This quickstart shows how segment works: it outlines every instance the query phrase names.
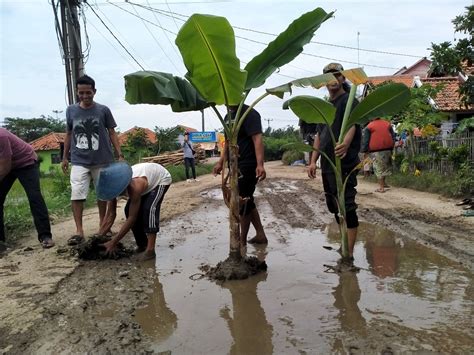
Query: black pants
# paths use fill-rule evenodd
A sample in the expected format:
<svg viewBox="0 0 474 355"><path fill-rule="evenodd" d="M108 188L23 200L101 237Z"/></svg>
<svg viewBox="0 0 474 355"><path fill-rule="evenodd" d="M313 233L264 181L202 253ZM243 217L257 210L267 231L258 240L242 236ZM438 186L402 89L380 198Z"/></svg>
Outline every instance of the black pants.
<svg viewBox="0 0 474 355"><path fill-rule="evenodd" d="M184 158L185 168L186 179L188 179L190 178L189 173L189 168L191 168L192 172L193 179L196 179L195 164L195 159L193 158Z"/></svg>
<svg viewBox="0 0 474 355"><path fill-rule="evenodd" d="M4 203L7 195L16 179L18 178L26 193L29 203L34 222L38 235L38 239L41 241L46 238L52 238L51 230L48 212L45 202L41 193L40 187L39 164L37 163L22 168L11 170L9 174L0 182L0 241L5 241L4 220Z"/></svg>
<svg viewBox="0 0 474 355"><path fill-rule="evenodd" d="M256 208L253 195L255 191L258 180L256 176L256 166L251 166L249 167L240 167L239 170L238 184L239 192L239 196L246 199L246 201L240 208L239 214L247 216Z"/></svg>
<svg viewBox="0 0 474 355"><path fill-rule="evenodd" d="M136 220L134 224L131 228L138 247L143 248L147 247L147 233L155 233L159 232L159 222L161 205L165 194L168 190L170 185L159 185L147 194L142 196L141 199L139 212ZM128 219L129 211L130 199L126 204L124 212Z"/></svg>

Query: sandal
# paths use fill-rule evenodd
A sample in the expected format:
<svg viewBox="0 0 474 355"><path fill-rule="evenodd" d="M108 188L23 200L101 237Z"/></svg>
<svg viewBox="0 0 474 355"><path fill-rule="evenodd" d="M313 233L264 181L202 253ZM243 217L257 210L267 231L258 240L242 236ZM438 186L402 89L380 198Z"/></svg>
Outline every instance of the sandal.
<svg viewBox="0 0 474 355"><path fill-rule="evenodd" d="M45 238L41 240L40 239L41 246L45 249L47 249L53 247L55 244L52 238Z"/></svg>
<svg viewBox="0 0 474 355"><path fill-rule="evenodd" d="M377 189L374 191L380 193L385 193L385 190Z"/></svg>
<svg viewBox="0 0 474 355"><path fill-rule="evenodd" d="M86 239L82 236L78 235L73 235L72 237L68 239L67 244L67 245L72 246L78 245L84 242L85 240Z"/></svg>
<svg viewBox="0 0 474 355"><path fill-rule="evenodd" d="M461 206L471 204L472 200L470 198L466 198L462 200L462 201L455 204L457 206Z"/></svg>

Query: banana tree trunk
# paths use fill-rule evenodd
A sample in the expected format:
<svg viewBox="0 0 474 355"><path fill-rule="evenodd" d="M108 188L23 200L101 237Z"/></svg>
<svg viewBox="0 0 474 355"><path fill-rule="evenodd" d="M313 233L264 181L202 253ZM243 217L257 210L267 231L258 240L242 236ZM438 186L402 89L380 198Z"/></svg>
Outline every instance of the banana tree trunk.
<svg viewBox="0 0 474 355"><path fill-rule="evenodd" d="M243 258L240 237L240 228L239 205L238 175L238 146L230 143L229 150L230 185L231 191L230 197L229 220L230 244L229 259L239 261Z"/></svg>
<svg viewBox="0 0 474 355"><path fill-rule="evenodd" d="M344 175L343 176L341 159L339 157L335 157L336 169L337 169L336 178L339 215L339 228L341 236L341 242L342 256L345 258L349 257L349 251L347 227L346 216ZM352 107L356 92L356 85L352 85L349 93L349 97L346 105L338 143L342 143L345 137L344 132L346 132L346 128L348 125L348 118L352 109Z"/></svg>

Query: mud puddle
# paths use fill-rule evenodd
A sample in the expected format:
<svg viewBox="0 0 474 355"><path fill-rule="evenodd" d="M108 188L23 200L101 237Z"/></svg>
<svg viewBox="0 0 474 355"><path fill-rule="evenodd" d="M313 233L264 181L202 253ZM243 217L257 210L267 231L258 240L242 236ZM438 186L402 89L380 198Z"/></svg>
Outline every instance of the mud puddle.
<svg viewBox="0 0 474 355"><path fill-rule="evenodd" d="M340 255L322 248L328 245L338 248L336 225L331 225L324 230L311 230L307 228L296 228L275 216L269 203L263 197L258 203L270 245L266 247L248 245L248 254L265 259L268 265L268 272L243 281L233 281L220 285L199 276L199 265L214 264L226 258L228 251L227 209L218 201L203 204L198 213L186 214L165 224L162 229L167 231L159 240L156 267L157 274L145 307L136 310L134 318L152 343L151 348L157 352L230 354L311 353L396 353L407 351L467 352L473 350L473 275L460 265L438 254L431 249L406 240L387 230L365 223L361 224L359 240L355 249L356 265L363 269L358 273L339 275L324 272L323 264L335 264ZM219 191L213 190L203 195L211 199L219 199Z"/></svg>

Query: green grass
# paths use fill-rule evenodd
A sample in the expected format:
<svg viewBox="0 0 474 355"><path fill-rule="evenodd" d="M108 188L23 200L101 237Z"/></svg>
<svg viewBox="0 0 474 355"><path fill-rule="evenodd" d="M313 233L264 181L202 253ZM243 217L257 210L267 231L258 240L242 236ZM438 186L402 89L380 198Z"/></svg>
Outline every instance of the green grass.
<svg viewBox="0 0 474 355"><path fill-rule="evenodd" d="M392 186L402 187L411 189L439 194L448 197L459 197L471 194L474 186L464 179L460 178L457 174L449 175L441 175L435 172L427 172L423 171L420 176L415 176L412 174L405 174L397 172L386 178L387 183ZM371 176L368 180L376 182L375 176Z"/></svg>
<svg viewBox="0 0 474 355"><path fill-rule="evenodd" d="M25 233L34 228L33 222L26 194L18 179L8 194L4 206L4 216L6 237L7 241L12 241L27 234ZM65 176L62 172L56 171L46 176L42 176L40 180L41 188L50 216L53 221L71 215L70 189L69 176ZM185 170L183 164L178 166L172 166L167 168L172 176L173 182L176 182L185 180ZM208 164L205 164L196 166L197 176L210 173L213 166ZM96 206L96 197L94 189L92 187L86 202L86 208Z"/></svg>

